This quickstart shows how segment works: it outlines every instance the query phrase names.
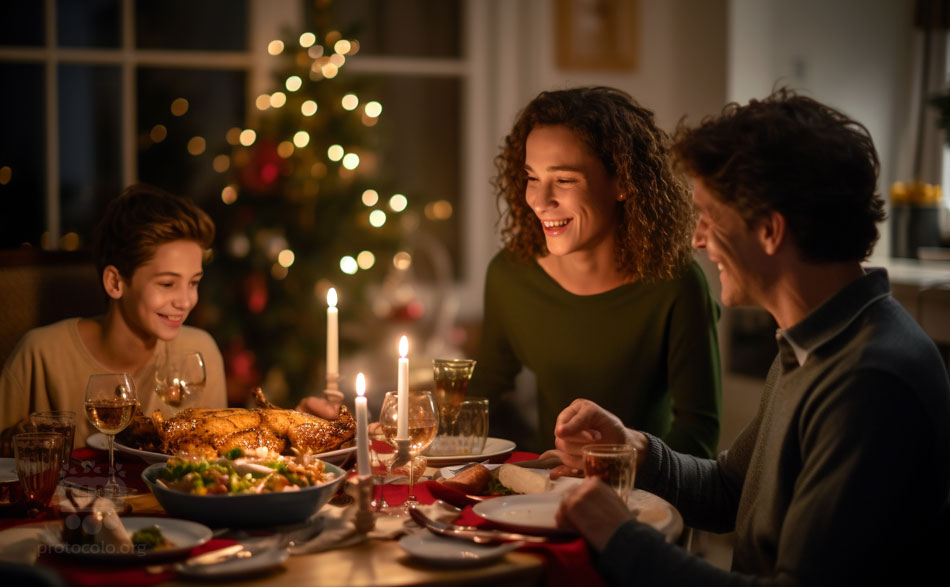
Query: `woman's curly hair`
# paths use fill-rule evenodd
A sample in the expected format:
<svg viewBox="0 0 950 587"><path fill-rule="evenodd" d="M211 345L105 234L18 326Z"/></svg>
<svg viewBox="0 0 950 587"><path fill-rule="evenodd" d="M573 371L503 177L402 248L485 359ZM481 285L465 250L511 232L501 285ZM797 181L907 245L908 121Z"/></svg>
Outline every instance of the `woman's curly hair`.
<svg viewBox="0 0 950 587"><path fill-rule="evenodd" d="M542 92L523 109L495 162L497 173L494 181L505 249L526 263L548 253L540 221L527 203L525 196L527 181L525 166L526 138L535 127L557 125L566 127L585 143L604 166L609 176L618 179L620 191L627 198L617 204L623 211L617 227L616 263L623 274L634 280L651 280L673 278L691 259L691 238L695 217L685 178L675 171L668 156L670 145L669 135L655 126L653 113L639 105L625 92L610 87L584 87L564 90Z"/></svg>

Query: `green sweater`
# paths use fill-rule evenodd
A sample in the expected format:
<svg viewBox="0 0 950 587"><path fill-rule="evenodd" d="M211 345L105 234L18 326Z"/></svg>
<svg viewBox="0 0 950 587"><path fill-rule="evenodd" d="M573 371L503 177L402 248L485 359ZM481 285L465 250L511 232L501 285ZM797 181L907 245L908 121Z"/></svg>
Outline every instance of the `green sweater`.
<svg viewBox="0 0 950 587"><path fill-rule="evenodd" d="M568 293L535 262L523 265L501 251L491 262L487 271L483 330L477 364L469 388L471 394L490 398L492 435L516 440L520 449L539 451L553 447L553 432L557 415L576 398L588 398L620 417L627 426L656 434L676 450L705 457L716 454L721 403L721 385L716 326L719 310L711 299L704 274L695 261L674 280L630 283L600 294L585 296ZM526 435L527 424L511 404L515 378L524 366L536 375L538 433Z"/></svg>

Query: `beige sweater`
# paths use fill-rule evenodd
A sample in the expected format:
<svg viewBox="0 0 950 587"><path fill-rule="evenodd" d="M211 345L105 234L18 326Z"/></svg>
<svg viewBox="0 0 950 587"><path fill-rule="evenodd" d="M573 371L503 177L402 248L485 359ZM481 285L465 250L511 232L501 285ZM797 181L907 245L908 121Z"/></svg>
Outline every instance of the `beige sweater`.
<svg viewBox="0 0 950 587"><path fill-rule="evenodd" d="M10 427L34 411L51 410L70 410L76 412L77 427L74 447L84 446L87 437L96 432L85 416L84 405L85 386L91 374L111 371L93 357L80 338L78 327L79 318L71 318L31 330L21 339L7 361L0 376L0 431ZM200 407L226 407L227 401L223 358L215 342L206 331L184 325L178 337L169 343L159 340L152 358L133 375L137 397L146 415L159 408L166 416L178 411L165 405L153 390L156 357L164 353L167 345L172 349L200 351L205 359L207 374L206 388L191 406Z"/></svg>

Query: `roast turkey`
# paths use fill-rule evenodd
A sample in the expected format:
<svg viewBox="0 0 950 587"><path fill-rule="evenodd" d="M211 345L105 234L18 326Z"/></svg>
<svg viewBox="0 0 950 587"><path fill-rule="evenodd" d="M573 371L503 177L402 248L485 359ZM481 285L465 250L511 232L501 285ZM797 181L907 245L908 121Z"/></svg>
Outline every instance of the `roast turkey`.
<svg viewBox="0 0 950 587"><path fill-rule="evenodd" d="M260 407L256 409L233 408L221 409L188 408L167 419L158 411L153 412L151 419L161 439L163 453L172 455L185 454L214 458L236 448L245 450L265 447L279 453L295 449L301 453L319 453L337 449L355 436L355 420L345 406L341 405L338 420L326 420L317 416L289 409L282 409L268 402L259 388L254 390L255 399Z"/></svg>

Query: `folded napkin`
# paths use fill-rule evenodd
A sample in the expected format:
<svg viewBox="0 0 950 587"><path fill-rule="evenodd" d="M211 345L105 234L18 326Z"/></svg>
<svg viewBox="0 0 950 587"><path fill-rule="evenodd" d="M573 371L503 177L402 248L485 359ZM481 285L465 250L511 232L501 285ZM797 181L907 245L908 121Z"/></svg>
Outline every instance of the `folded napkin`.
<svg viewBox="0 0 950 587"><path fill-rule="evenodd" d="M365 535L356 531L354 521L359 507L354 504L343 508L331 506L326 507L320 512L323 519L323 530L315 537L303 543L295 544L290 550L291 555L315 553L340 548L344 548L358 544L370 539L389 540L398 538L408 533L418 531L419 527L406 516L395 517L379 513L375 514L375 527ZM417 505L427 516L443 521L449 522L458 516L458 510L439 501L429 505Z"/></svg>

